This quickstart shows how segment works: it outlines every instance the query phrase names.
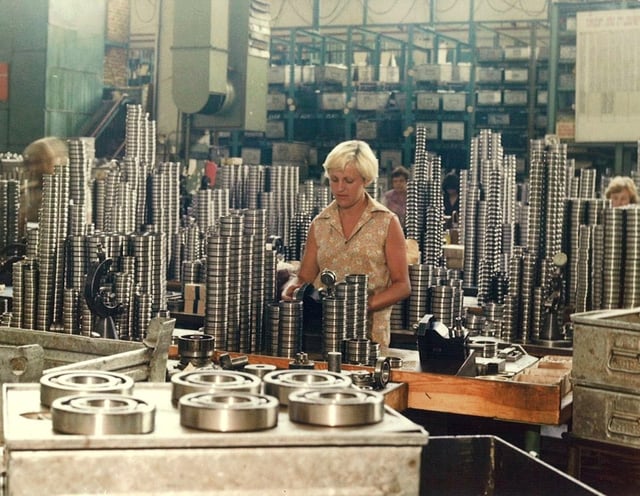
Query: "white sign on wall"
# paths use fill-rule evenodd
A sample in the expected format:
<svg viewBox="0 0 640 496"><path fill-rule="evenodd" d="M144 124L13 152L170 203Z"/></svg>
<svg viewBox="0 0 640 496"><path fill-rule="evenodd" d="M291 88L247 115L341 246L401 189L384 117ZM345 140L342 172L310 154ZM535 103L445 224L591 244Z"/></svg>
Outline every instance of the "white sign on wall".
<svg viewBox="0 0 640 496"><path fill-rule="evenodd" d="M575 142L636 142L640 134L640 9L582 12L577 14L576 104L575 115Z"/></svg>

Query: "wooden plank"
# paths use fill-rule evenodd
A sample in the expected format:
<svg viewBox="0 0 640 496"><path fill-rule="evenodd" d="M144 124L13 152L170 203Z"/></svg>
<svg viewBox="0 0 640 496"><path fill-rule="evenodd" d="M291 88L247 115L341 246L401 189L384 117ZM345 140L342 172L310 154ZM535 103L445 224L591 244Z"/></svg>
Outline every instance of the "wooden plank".
<svg viewBox="0 0 640 496"><path fill-rule="evenodd" d="M557 425L566 422L570 416L570 405L563 405L559 386L551 386L507 381L479 379L419 372L408 372L400 370L392 370L391 380L395 382L406 382L409 387L408 407L431 411L477 416L524 423Z"/></svg>

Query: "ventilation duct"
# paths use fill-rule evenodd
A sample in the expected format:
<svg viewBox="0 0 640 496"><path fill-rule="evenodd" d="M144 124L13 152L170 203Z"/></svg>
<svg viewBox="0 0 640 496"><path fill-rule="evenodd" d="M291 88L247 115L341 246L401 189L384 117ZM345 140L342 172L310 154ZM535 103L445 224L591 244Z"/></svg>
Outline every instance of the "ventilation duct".
<svg viewBox="0 0 640 496"><path fill-rule="evenodd" d="M269 4L268 0L189 0L175 2L173 58L173 99L180 111L193 115L193 126L197 128L236 129L251 131L264 131L266 124L266 103L270 32Z"/></svg>

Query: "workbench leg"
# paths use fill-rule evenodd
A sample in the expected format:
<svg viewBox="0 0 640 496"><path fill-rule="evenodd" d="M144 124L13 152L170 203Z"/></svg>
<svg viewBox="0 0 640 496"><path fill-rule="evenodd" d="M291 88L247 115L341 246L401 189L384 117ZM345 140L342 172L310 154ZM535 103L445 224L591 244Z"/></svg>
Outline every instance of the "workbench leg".
<svg viewBox="0 0 640 496"><path fill-rule="evenodd" d="M540 426L530 426L525 432L525 451L530 454L535 453L535 456L539 456L540 452Z"/></svg>

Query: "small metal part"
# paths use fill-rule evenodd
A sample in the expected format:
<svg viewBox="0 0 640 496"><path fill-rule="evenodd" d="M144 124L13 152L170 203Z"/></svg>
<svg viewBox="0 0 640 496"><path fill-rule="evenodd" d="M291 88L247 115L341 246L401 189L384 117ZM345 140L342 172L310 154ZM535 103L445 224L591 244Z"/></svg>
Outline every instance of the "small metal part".
<svg viewBox="0 0 640 496"><path fill-rule="evenodd" d="M183 426L202 430L220 432L240 432L264 430L277 426L279 406L278 400L272 396L248 393L234 392L208 392L187 394L179 399L180 422Z"/></svg>
<svg viewBox="0 0 640 496"><path fill-rule="evenodd" d="M265 388L265 392L270 395L276 396L282 405L287 405L289 394L295 391L302 390L344 389L349 388L352 384L351 378L345 376L334 372L315 370L282 370L268 373L264 378Z"/></svg>
<svg viewBox="0 0 640 496"><path fill-rule="evenodd" d="M173 386L172 396L172 400L175 404L180 398L186 394L198 392L242 392L259 393L262 380L255 375L243 372L224 370L199 370L197 371L191 371L181 372L171 377L171 381Z"/></svg>
<svg viewBox="0 0 640 496"><path fill-rule="evenodd" d="M154 431L155 421L155 406L148 403L143 400L131 396L112 394L93 394L87 395L81 394L57 398L51 405L52 426L55 431L66 434L99 435L146 434Z"/></svg>
<svg viewBox="0 0 640 496"><path fill-rule="evenodd" d="M180 357L180 363L179 368L185 369L187 365L191 364L197 368L207 366L211 364L212 356L214 349L214 337L206 334L193 334L178 337L178 353Z"/></svg>
<svg viewBox="0 0 640 496"><path fill-rule="evenodd" d="M40 400L42 405L48 407L59 397L75 394L95 394L99 393L110 394L131 394L134 386L134 382L132 378L126 375L113 372L82 370L73 370L48 373L41 377L40 382Z"/></svg>
<svg viewBox="0 0 640 496"><path fill-rule="evenodd" d="M246 355L235 357L232 358L228 353L224 353L219 355L218 360L219 364L222 369L229 370L240 370L244 368L249 363Z"/></svg>
<svg viewBox="0 0 640 496"><path fill-rule="evenodd" d="M295 359L289 363L289 369L301 369L310 370L315 368L315 362L308 359L308 353L300 352L295 354Z"/></svg>
<svg viewBox="0 0 640 496"><path fill-rule="evenodd" d="M340 427L373 424L382 421L384 413L384 397L379 393L371 391L359 391L351 390L301 391L297 391L290 394L288 411L290 420L294 422L333 427Z"/></svg>
<svg viewBox="0 0 640 496"><path fill-rule="evenodd" d="M327 352L327 358L328 370L332 372L339 373L341 372L342 354L341 352Z"/></svg>
<svg viewBox="0 0 640 496"><path fill-rule="evenodd" d="M267 364L249 364L244 367L243 371L253 374L259 377L259 378L263 378L267 373L277 370L277 368L275 365Z"/></svg>
<svg viewBox="0 0 640 496"><path fill-rule="evenodd" d="M383 357L379 357L376 362L374 369L373 378L373 385L376 390L384 389L387 385L389 381L390 377L391 367L389 358Z"/></svg>
<svg viewBox="0 0 640 496"><path fill-rule="evenodd" d="M398 369L403 367L403 359L399 357L391 356L392 357L387 357L389 360L391 368L394 369L398 368Z"/></svg>
<svg viewBox="0 0 640 496"><path fill-rule="evenodd" d="M350 375L353 385L359 388L373 388L374 384L374 377L372 372L368 370L353 370Z"/></svg>

